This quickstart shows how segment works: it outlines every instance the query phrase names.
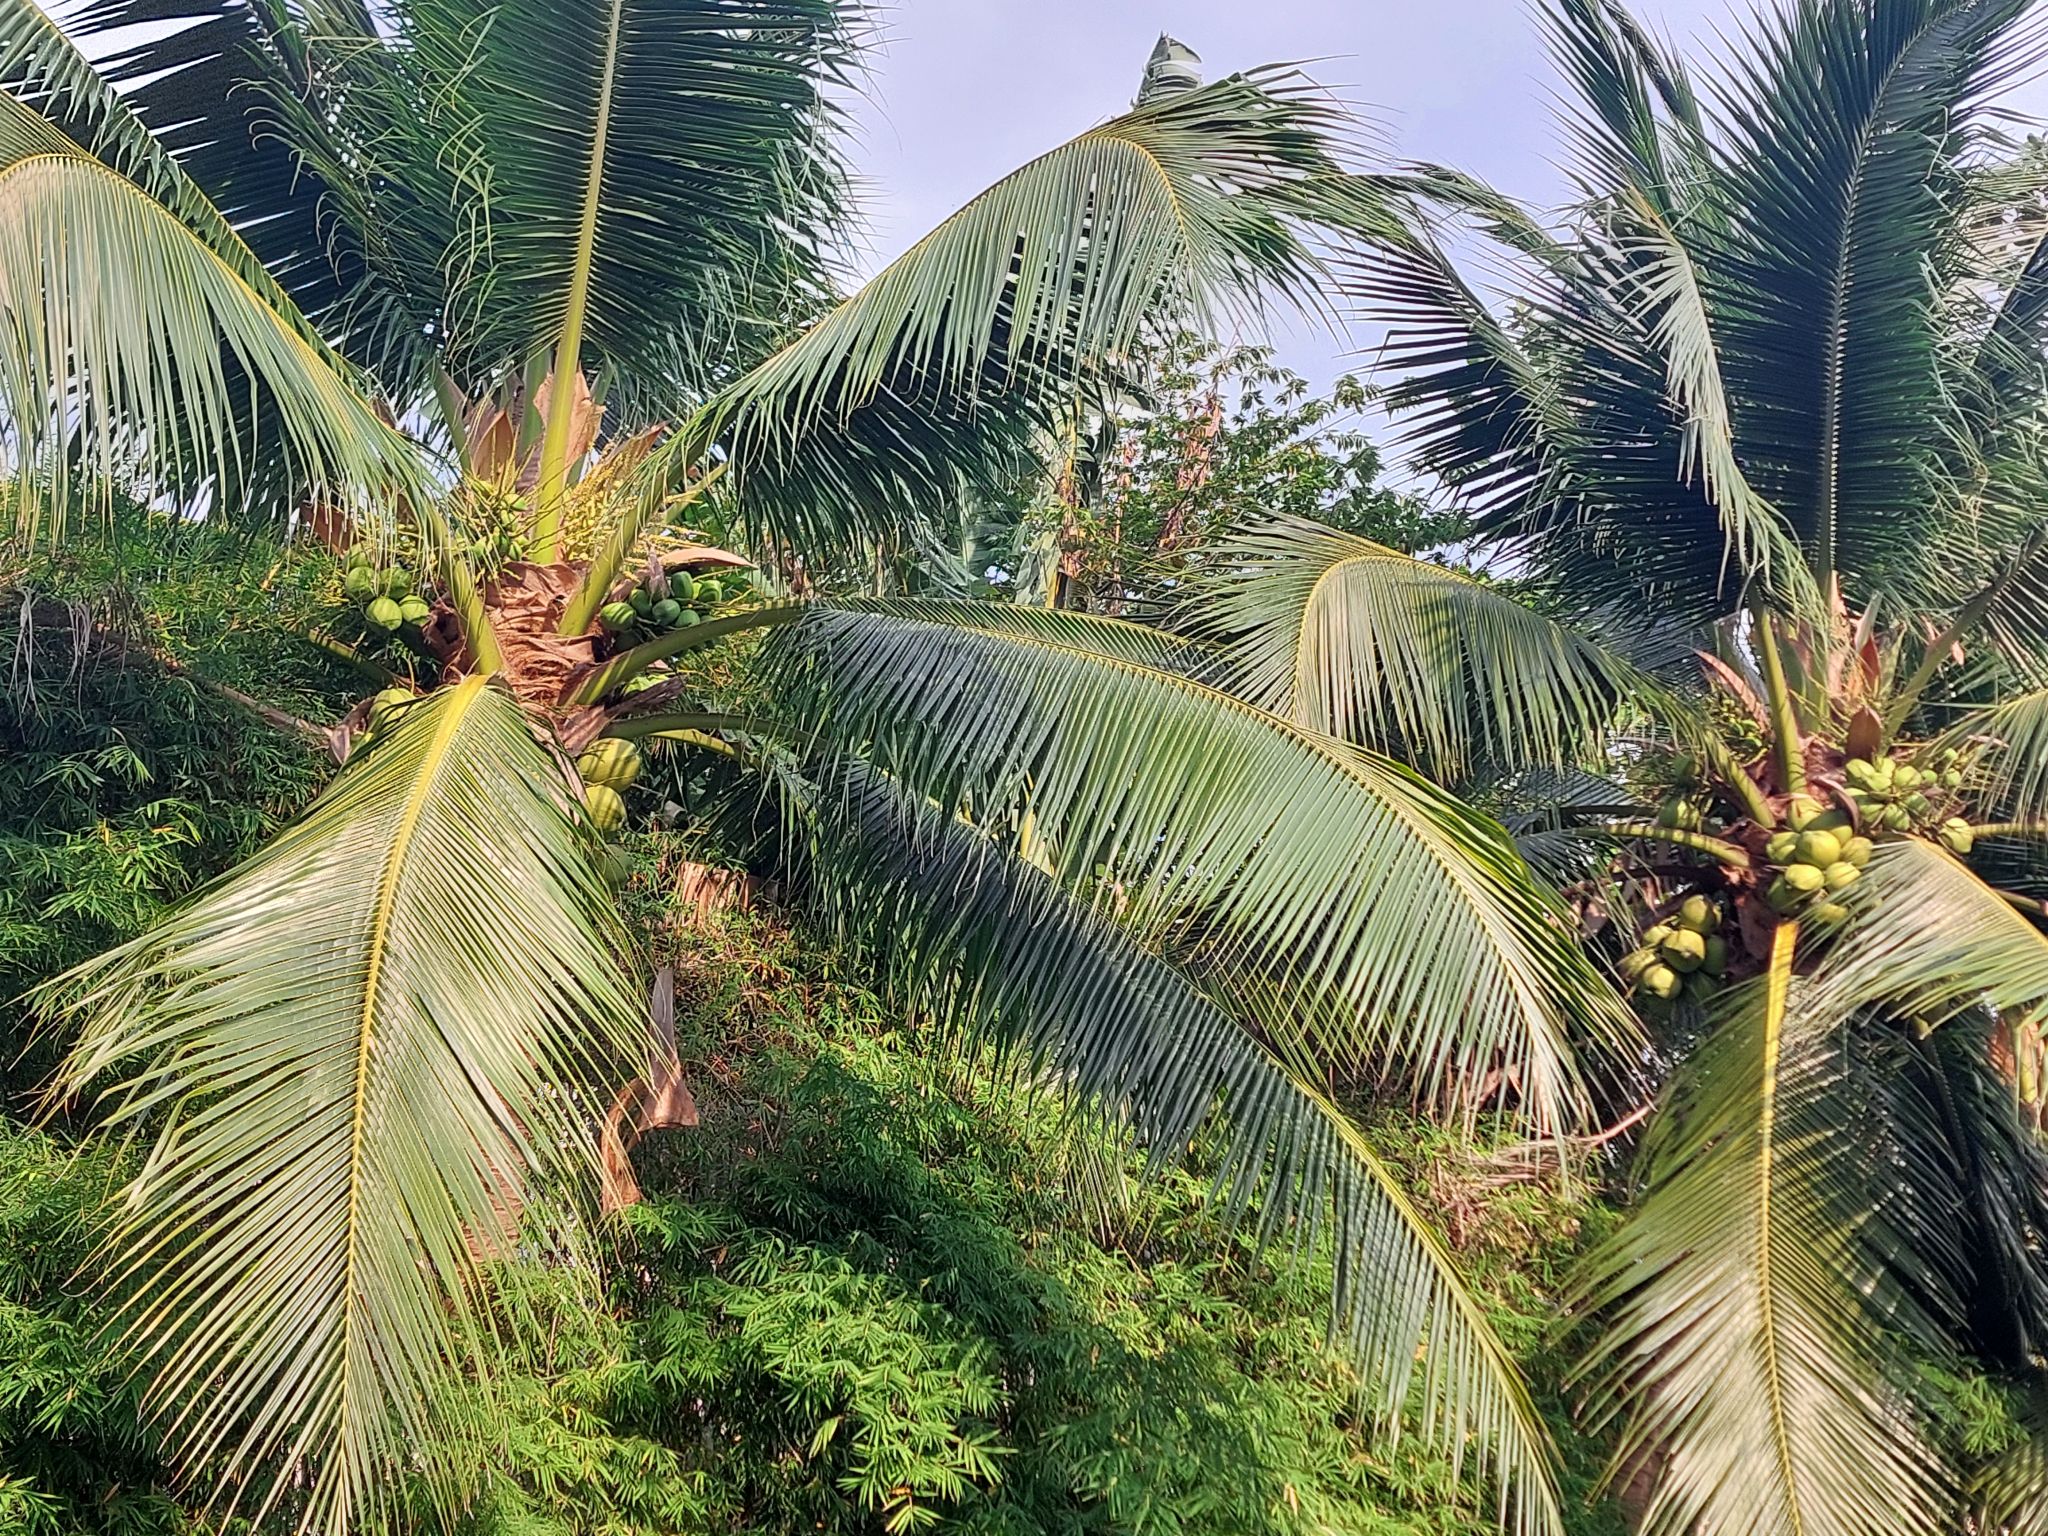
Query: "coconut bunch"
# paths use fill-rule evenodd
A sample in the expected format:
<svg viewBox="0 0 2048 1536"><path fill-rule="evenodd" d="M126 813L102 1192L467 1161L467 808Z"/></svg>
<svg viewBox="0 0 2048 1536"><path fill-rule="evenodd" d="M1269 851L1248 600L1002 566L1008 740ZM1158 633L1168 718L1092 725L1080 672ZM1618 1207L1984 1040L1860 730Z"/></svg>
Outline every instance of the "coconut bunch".
<svg viewBox="0 0 2048 1536"><path fill-rule="evenodd" d="M342 582L344 595L358 610L366 635L388 637L409 626L416 630L425 624L432 612L432 605L420 592L417 579L401 562L378 568L369 547L358 543L347 552Z"/></svg>
<svg viewBox="0 0 2048 1536"><path fill-rule="evenodd" d="M1638 947L1623 957L1619 968L1639 997L1653 1004L1671 1004L1682 997L1704 1002L1722 983L1728 972L1729 946L1721 932L1725 911L1717 899L1696 891L1681 899L1669 914L1644 930Z"/></svg>
<svg viewBox="0 0 2048 1536"><path fill-rule="evenodd" d="M710 573L694 574L686 568L667 569L652 561L648 567L622 595L605 604L598 619L604 631L626 644L697 624L735 596L740 577L730 572L725 582Z"/></svg>

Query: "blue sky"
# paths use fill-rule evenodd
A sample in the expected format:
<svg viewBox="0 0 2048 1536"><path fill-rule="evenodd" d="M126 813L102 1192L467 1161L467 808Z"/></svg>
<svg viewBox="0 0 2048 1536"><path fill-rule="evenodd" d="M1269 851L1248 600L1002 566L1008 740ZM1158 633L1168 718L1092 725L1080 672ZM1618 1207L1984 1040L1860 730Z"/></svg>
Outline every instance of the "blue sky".
<svg viewBox="0 0 2048 1536"><path fill-rule="evenodd" d="M1202 54L1208 75L1271 61L1300 60L1377 122L1397 156L1452 163L1526 199L1548 204L1563 197L1550 104L1553 76L1525 0L1046 0L900 0L884 15L885 42L860 120L864 140L855 159L867 176L874 258L887 259L987 183L1037 152L1126 105L1158 32L1168 30ZM1635 0L1634 12L1701 60L1711 59L1719 36L1739 31L1751 9L1743 0ZM1342 357L1347 344L1320 336L1284 338L1285 358L1312 377L1325 378L1362 361ZM2048 92L2037 83L2017 95L2030 111L2048 112Z"/></svg>

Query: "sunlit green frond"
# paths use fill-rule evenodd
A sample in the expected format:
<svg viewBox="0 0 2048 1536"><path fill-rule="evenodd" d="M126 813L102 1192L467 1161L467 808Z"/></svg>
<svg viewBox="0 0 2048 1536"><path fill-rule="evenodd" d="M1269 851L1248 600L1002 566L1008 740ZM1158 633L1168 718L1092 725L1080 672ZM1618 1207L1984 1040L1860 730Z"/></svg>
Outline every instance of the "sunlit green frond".
<svg viewBox="0 0 2048 1536"><path fill-rule="evenodd" d="M481 1265L513 1238L530 1178L572 1171L593 1139L570 1085L634 1046L634 1006L619 967L625 948L560 771L513 700L478 677L417 704L286 833L144 935L51 985L79 1030L59 1084L67 1094L101 1090L109 1122L152 1145L123 1199L107 1276L128 1336L148 1367L150 1400L182 1449L188 1472L224 1506L290 1497L319 1536L340 1536L390 1504L440 1385L489 1357L491 1321L481 1314Z"/></svg>
<svg viewBox="0 0 2048 1536"><path fill-rule="evenodd" d="M2048 932L1943 849L1917 838L1880 844L1864 876L1843 898L1852 915L1849 927L1815 972L1814 983L1827 1006L1843 1009L1879 1003L1937 1024L1966 1007L1983 1006L2032 1018L2048 1017Z"/></svg>
<svg viewBox="0 0 2048 1536"><path fill-rule="evenodd" d="M426 481L415 451L371 409L331 358L307 338L298 316L276 304L168 210L10 97L0 96L0 305L17 318L0 337L0 410L13 469L16 530L37 533L43 493L55 509L50 530L61 531L68 489L79 478L144 488L234 483L245 477L275 431L299 494L385 508Z"/></svg>
<svg viewBox="0 0 2048 1536"><path fill-rule="evenodd" d="M901 602L865 611L817 609L769 643L776 713L829 749L855 753L945 806L971 806L978 819L1027 811L1059 879L1075 888L1099 889L1149 941L1175 932L1215 978L1256 1010L1292 995L1264 1024L1347 1070L1405 1071L1425 1089L1469 1096L1498 1067L1538 1123L1555 1128L1575 1119L1580 1096L1574 1037L1609 1042L1626 1031L1613 998L1574 942L1557 899L1541 891L1503 830L1395 762L1291 724L1186 675L1202 657L1151 630L1066 612L967 602Z"/></svg>
<svg viewBox="0 0 2048 1536"><path fill-rule="evenodd" d="M1981 769L1985 803L2000 806L2016 820L2048 819L2048 687L2009 695L1953 717L1944 738L1958 742L1987 741L1994 744L1984 752Z"/></svg>
<svg viewBox="0 0 2048 1536"><path fill-rule="evenodd" d="M1615 1476L1648 1479L1640 1529L1647 1536L1919 1536L1942 1527L1953 1494L1939 1460L1923 1442L1887 1354L1898 1301L1865 1248L1868 1193L1859 1187L1865 1146L1839 1108L1844 1046L1837 1017L1812 1009L1808 987L1792 974L1794 927L1781 926L1768 973L1728 993L1709 1037L1682 1068L1643 1153L1646 1190L1624 1227L1590 1261L1586 1300L1603 1310L1605 1328L1589 1360L1599 1420L1620 1423Z"/></svg>
<svg viewBox="0 0 2048 1536"><path fill-rule="evenodd" d="M2019 1443L1998 1454L1979 1474L1972 1489L1980 1529L2003 1536L2048 1536L2048 1427L2036 1423Z"/></svg>
<svg viewBox="0 0 2048 1536"><path fill-rule="evenodd" d="M991 1036L1061 1076L1084 1103L1166 1160L1181 1158L1206 1125L1220 1115L1228 1142L1220 1181L1234 1206L1254 1201L1269 1236L1292 1224L1304 1242L1326 1233L1337 1255L1334 1330L1358 1364L1373 1411L1388 1425L1417 1413L1428 1436L1459 1459L1469 1446L1501 1488L1506 1529L1530 1535L1561 1530L1549 1439L1509 1358L1441 1239L1409 1200L1397 1178L1337 1107L1178 971L980 828L909 796L857 764L827 770L799 817L808 838L804 883L835 929L873 956L885 979L941 1019Z"/></svg>
<svg viewBox="0 0 2048 1536"><path fill-rule="evenodd" d="M853 528L890 526L901 507L845 505L820 497L850 482L834 455L907 453L903 474L912 482L943 483L945 465L920 462L926 445L903 431L879 443L864 422L878 408L943 430L932 454L973 429L982 411L1050 421L1071 408L1083 378L1120 358L1151 324L1180 313L1217 323L1271 295L1316 308L1326 273L1313 244L1317 225L1367 217L1363 194L1338 174L1346 118L1339 108L1291 70L1266 69L1155 97L1036 159L980 194L815 325L719 396L683 437L678 453L692 458L715 439L734 457L745 514L761 528L809 542Z"/></svg>
<svg viewBox="0 0 2048 1536"><path fill-rule="evenodd" d="M1303 519L1267 515L1248 521L1218 547L1209 572L1196 584L1187 606L1195 631L1222 650L1216 676L1235 694L1314 730L1392 753L1449 782L1482 762L1506 768L1573 761L1596 741L1638 679L1628 664L1480 580Z"/></svg>

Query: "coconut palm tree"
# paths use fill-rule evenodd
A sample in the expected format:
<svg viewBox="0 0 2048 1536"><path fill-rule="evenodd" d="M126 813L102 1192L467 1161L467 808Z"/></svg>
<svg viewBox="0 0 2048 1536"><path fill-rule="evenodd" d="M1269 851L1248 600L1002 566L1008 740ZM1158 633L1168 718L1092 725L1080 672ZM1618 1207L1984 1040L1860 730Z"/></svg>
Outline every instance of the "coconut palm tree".
<svg viewBox="0 0 2048 1536"><path fill-rule="evenodd" d="M325 1533L373 1524L448 1380L493 1359L490 1268L543 1208L549 1243L571 1241L600 1107L649 1050L601 864L649 742L752 786L755 827L850 938L870 942L919 1006L1008 1043L1165 1157L1218 1126L1233 1207L1335 1245L1335 1321L1382 1423L1407 1416L1491 1473L1510 1529L1559 1530L1550 1446L1511 1361L1433 1230L1331 1095L1364 1078L1564 1134L1588 1112L1580 1049L1622 1036L1629 1022L1503 829L1401 764L1229 693L1208 645L1137 625L977 603L790 601L826 574L996 485L1084 416L1146 338L1333 290L1328 240L1386 217L1346 163L1344 115L1285 69L1198 83L1185 51L1162 43L1134 105L999 181L846 298L829 265L846 217L836 109L866 38L861 10L829 0L387 0L379 5L93 0L60 27L28 0L0 6L0 374L15 538L80 539L117 493L230 523L304 527L348 554L328 644L388 683L335 732L343 772L295 826L150 933L55 984L46 997L75 1033L59 1084L143 1145L106 1276L166 1432L224 1509L278 1514ZM1528 664L1503 662L1471 706L1512 762L1577 752L1634 674L1537 623ZM775 599L729 596L719 575L747 562L687 537L712 519L762 558ZM694 660L762 638L738 705L702 688Z"/></svg>
<svg viewBox="0 0 2048 1536"><path fill-rule="evenodd" d="M1937 1381L1988 1377L2023 1395L2042 1390L2048 1152L2039 1129L2041 1025L2048 1012L2048 693L2048 502L2042 481L2048 257L2039 151L1999 139L1999 90L2039 57L2041 9L2018 0L1796 0L1759 17L1705 88L1613 0L1550 0L1543 13L1564 79L1576 198L1552 221L1451 170L1419 166L1375 182L1418 212L1407 233L1362 249L1353 275L1401 375L1389 398L1416 457L1467 497L1494 585L1476 586L1313 524L1256 522L1224 554L1198 604L1200 632L1222 648L1224 687L1307 728L1416 760L1446 782L1478 778L1606 943L1649 1031L1657 1108L1626 1163L1634 1199L1624 1227L1592 1257L1575 1312L1588 1343L1578 1371L1593 1422L1617 1437L1612 1477L1644 1532L1714 1536L2038 1530L2048 1508L2039 1438L1991 1459L1940 1434ZM1502 745L1569 738L1581 711L1529 684L1534 654L1575 673L1568 646L1624 652L1650 669L1610 745L1567 774L1498 772ZM1484 251L1471 281L1446 250Z"/></svg>

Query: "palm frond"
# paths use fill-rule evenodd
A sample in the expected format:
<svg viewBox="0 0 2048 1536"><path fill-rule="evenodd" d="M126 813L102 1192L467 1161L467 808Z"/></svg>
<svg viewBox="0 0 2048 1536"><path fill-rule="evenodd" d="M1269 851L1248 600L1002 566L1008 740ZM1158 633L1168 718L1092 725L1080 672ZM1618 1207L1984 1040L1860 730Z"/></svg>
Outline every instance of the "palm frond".
<svg viewBox="0 0 2048 1536"><path fill-rule="evenodd" d="M885 528L901 516L901 506L843 504L839 491L867 480L835 462L840 453L905 455L909 483L944 484L953 476L943 457L984 415L1052 422L1071 409L1086 377L1118 361L1149 326L1177 314L1216 324L1273 296L1316 310L1326 269L1314 246L1318 226L1372 216L1362 192L1339 174L1347 120L1342 111L1293 71L1274 67L1155 97L1034 160L973 199L811 328L716 398L684 435L678 453L691 458L717 440L733 458L745 515L764 531L812 545L853 528ZM880 439L864 425L879 410L894 428Z"/></svg>
<svg viewBox="0 0 2048 1536"><path fill-rule="evenodd" d="M1994 742L1984 753L1980 791L1984 803L2001 807L2015 822L2048 819L2048 686L2030 691L2013 693L1951 717L1943 738L1961 744Z"/></svg>
<svg viewBox="0 0 2048 1536"><path fill-rule="evenodd" d="M0 409L15 477L16 530L36 534L44 491L53 510L51 532L61 532L71 482L78 477L145 491L204 483L232 487L275 447L298 494L383 511L426 486L425 471L414 449L374 412L281 296L261 288L171 211L10 96L0 95L0 301L16 318L0 343Z"/></svg>
<svg viewBox="0 0 2048 1536"><path fill-rule="evenodd" d="M1547 1128L1574 1120L1581 1097L1574 1039L1610 1045L1628 1032L1615 1000L1568 934L1560 903L1538 887L1504 831L1398 764L1274 717L1187 675L1202 658L1153 630L1059 611L967 602L897 602L860 611L817 609L770 641L767 656L777 716L827 749L856 754L943 806L971 806L977 820L1027 812L1061 882L1099 891L1148 942L1174 933L1215 980L1295 1047L1316 1050L1340 1072L1404 1070L1426 1091L1467 1099L1489 1080L1517 1084L1525 1110Z"/></svg>
<svg viewBox="0 0 2048 1536"><path fill-rule="evenodd" d="M837 933L872 956L885 979L922 1010L1001 1042L1035 1069L1049 1069L1081 1102L1167 1161L1182 1159L1209 1123L1221 1119L1226 1146L1218 1180L1233 1210L1255 1205L1268 1240L1290 1226L1304 1246L1326 1233L1337 1255L1333 1329L1357 1363L1372 1408L1384 1428L1418 1415L1426 1435L1458 1459L1471 1443L1500 1489L1504 1528L1528 1536L1562 1530L1548 1437L1515 1367L1443 1242L1366 1139L1312 1081L1302 1079L1240 1022L1118 923L1074 897L987 831L909 794L856 762L828 768L799 807L802 884Z"/></svg>
<svg viewBox="0 0 2048 1536"><path fill-rule="evenodd" d="M381 102L402 160L472 160L482 173L458 190L474 235L447 257L469 299L459 305L461 376L548 354L562 377L580 369L612 379L612 400L649 420L730 376L729 356L758 357L777 339L769 327L828 298L821 251L834 237L846 190L838 146L840 93L849 88L865 29L863 8L821 0L613 0L569 7L542 0L503 0L482 10L471 0L407 0L394 8L411 68L434 109L418 133L407 135L396 102Z"/></svg>
<svg viewBox="0 0 2048 1536"><path fill-rule="evenodd" d="M2001 1536L2048 1536L2048 1425L2041 1424L2037 1407L2036 1420L2026 1437L1997 1456L1979 1473L1973 1489L1975 1510L1979 1521L1977 1528Z"/></svg>
<svg viewBox="0 0 2048 1536"><path fill-rule="evenodd" d="M237 233L296 306L327 328L338 318L343 299L363 277L358 233L338 224L327 186L303 152L289 106L312 90L321 44L343 40L357 48L375 36L365 8L348 0L315 0L303 5L269 5L256 0L90 0L64 10L64 31L91 51L90 81L61 59L25 17L37 0L9 0L5 34L28 54L31 100L88 149L159 198L178 206L143 167L169 161Z"/></svg>
<svg viewBox="0 0 2048 1536"><path fill-rule="evenodd" d="M1902 1187L1888 1214L1887 1227L1910 1258L1899 1268L1931 1279L1926 1306L1980 1358L2023 1375L2048 1341L2048 1156L2011 1083L1997 1067L1999 1021L1980 1007L1924 1035L1896 1038L1876 1067L1885 1092Z"/></svg>
<svg viewBox="0 0 2048 1536"><path fill-rule="evenodd" d="M1483 581L1304 519L1266 514L1246 521L1221 543L1186 601L1192 632L1218 645L1222 655L1216 677L1247 701L1322 733L1397 755L1449 783L1481 763L1507 768L1574 761L1597 742L1619 705L1642 681L1626 663Z"/></svg>
<svg viewBox="0 0 2048 1536"><path fill-rule="evenodd" d="M2048 1017L2048 933L1946 851L1921 839L1903 839L1878 845L1864 877L1841 898L1852 914L1847 929L1814 972L1813 982L1824 1005L1841 1009L1879 1005L1936 1026L1967 1008L1983 1007L2034 1019Z"/></svg>
<svg viewBox="0 0 2048 1536"><path fill-rule="evenodd" d="M45 1000L67 1008L81 1029L59 1081L67 1094L100 1089L110 1124L153 1145L122 1201L108 1274L128 1336L150 1367L150 1400L221 1507L302 1501L307 1530L338 1536L387 1508L446 1378L490 1358L492 1323L482 1310L482 1264L514 1238L530 1178L575 1170L592 1138L573 1085L634 1045L634 1005L619 968L625 946L558 769L514 701L477 677L416 705L290 829L150 932L51 984Z"/></svg>
<svg viewBox="0 0 2048 1536"><path fill-rule="evenodd" d="M1721 93L1721 115L1729 128L1726 241L1715 262L1717 327L1729 386L1742 400L1742 449L1753 485L1792 521L1823 579L1840 571L1854 599L1915 566L1927 548L1923 512L1935 499L1932 475L1954 417L1937 358L1933 264L1949 261L1954 201L1945 190L1983 98L2025 64L2032 42L2020 23L2027 0L1905 0L1878 8L1845 0L1822 0L1755 26Z"/></svg>
<svg viewBox="0 0 2048 1536"><path fill-rule="evenodd" d="M1728 993L1708 1038L1683 1067L1643 1154L1646 1191L1624 1228L1589 1261L1586 1300L1604 1310L1605 1330L1589 1358L1598 1422L1621 1421L1614 1476L1652 1473L1639 1529L1651 1536L1712 1531L1718 1536L1907 1536L1940 1528L1953 1495L1938 1459L1924 1443L1884 1348L1899 1323L1896 1296L1868 1251L1869 1198L1859 1187L1863 1146L1838 1111L1844 1047L1836 1017L1816 1008L1792 968L1795 927L1781 926L1768 972Z"/></svg>

